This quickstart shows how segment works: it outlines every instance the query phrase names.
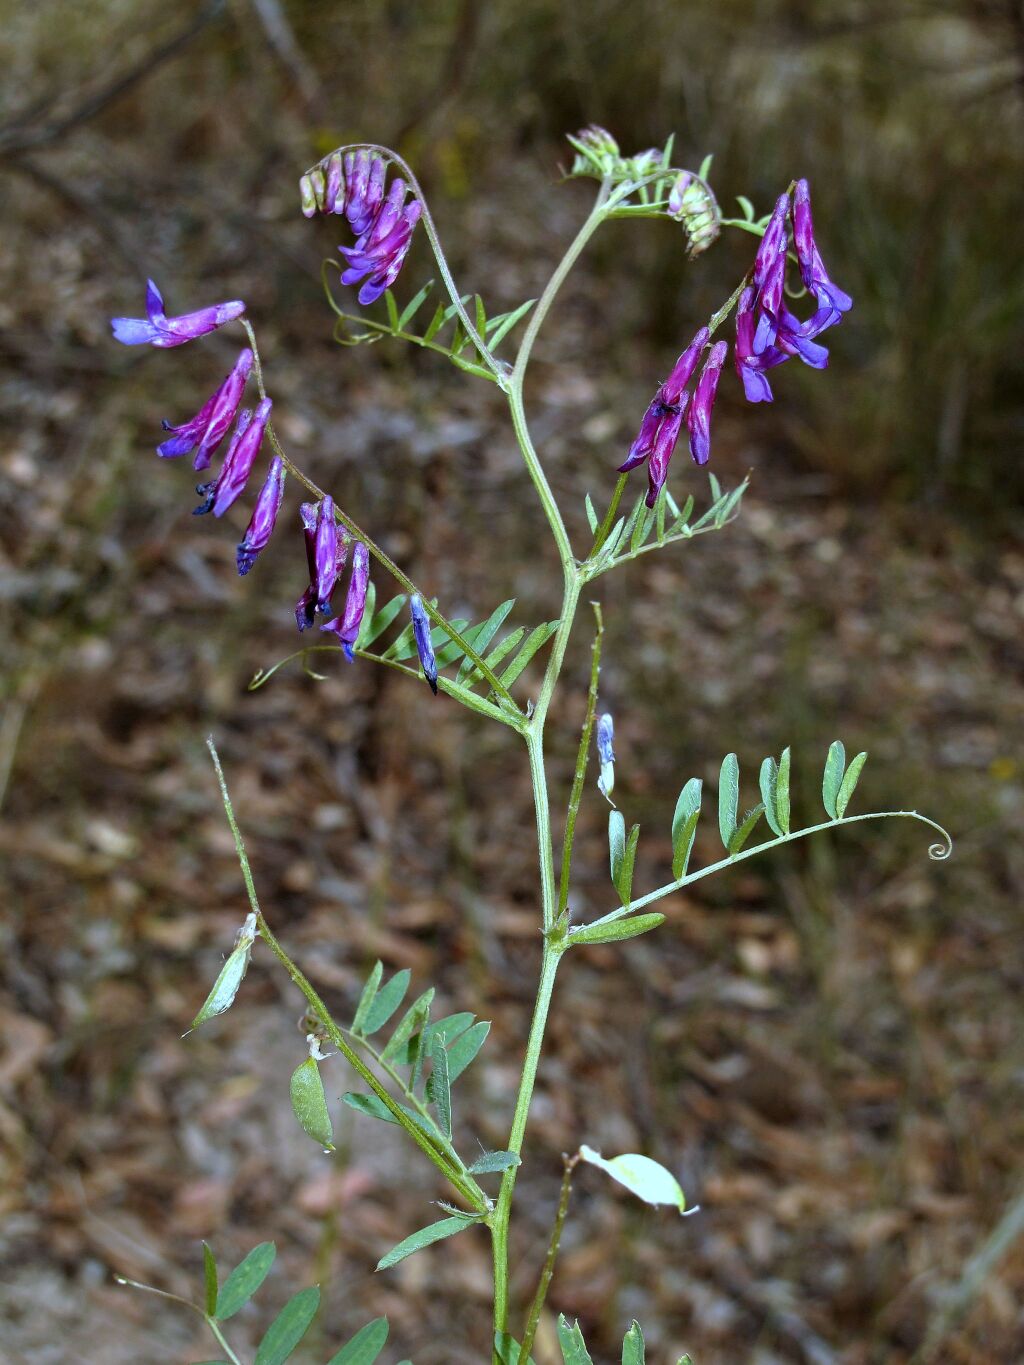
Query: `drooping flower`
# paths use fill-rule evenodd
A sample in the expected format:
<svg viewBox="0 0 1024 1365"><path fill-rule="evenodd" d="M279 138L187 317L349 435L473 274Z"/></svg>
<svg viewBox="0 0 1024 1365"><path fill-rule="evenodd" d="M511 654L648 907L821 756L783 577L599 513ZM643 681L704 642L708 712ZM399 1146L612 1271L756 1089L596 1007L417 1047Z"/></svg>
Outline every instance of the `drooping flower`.
<svg viewBox="0 0 1024 1365"><path fill-rule="evenodd" d="M252 515L244 536L237 548L236 558L238 573L243 576L249 572L259 554L268 544L273 532L283 496L285 477L284 461L279 457L274 457L266 479L257 498Z"/></svg>
<svg viewBox="0 0 1024 1365"><path fill-rule="evenodd" d="M835 313L841 315L852 308L852 299L830 279L822 261L815 240L811 210L809 184L805 178L796 183L793 200L792 215L795 248L803 282L808 291L815 296L820 309L826 307Z"/></svg>
<svg viewBox="0 0 1024 1365"><path fill-rule="evenodd" d="M353 247L338 247L348 265L341 275L342 284L350 285L364 281L357 296L359 303L364 306L373 303L395 282L408 254L414 229L422 213L421 204L416 199L404 207L400 207L406 193L405 183L397 177L390 194L371 226L357 241Z"/></svg>
<svg viewBox="0 0 1024 1365"><path fill-rule="evenodd" d="M240 354L232 370L191 421L176 427L164 420L163 428L173 435L157 447L157 454L163 458L179 457L196 449L193 466L196 471L209 467L212 454L220 443L236 416L253 363L253 352L246 347Z"/></svg>
<svg viewBox="0 0 1024 1365"><path fill-rule="evenodd" d="M344 160L346 202L344 210L353 231L359 237L370 225L381 203L387 168L387 164L383 158L364 148L345 155Z"/></svg>
<svg viewBox="0 0 1024 1365"><path fill-rule="evenodd" d="M222 516L244 491L259 451L272 406L272 400L264 397L254 411L242 410L217 479L196 486L196 491L204 500L193 512L195 516L212 511L216 517Z"/></svg>
<svg viewBox="0 0 1024 1365"><path fill-rule="evenodd" d="M413 594L409 600L415 643L424 675L434 694L438 692L438 671L434 649L431 637L431 624L419 594Z"/></svg>
<svg viewBox="0 0 1024 1365"><path fill-rule="evenodd" d="M217 304L187 314L170 317L166 316L163 299L155 283L148 279L146 298L147 319L118 317L110 320L115 339L126 345L150 344L158 348L176 347L215 330L221 326L240 317L246 311L244 302L237 300Z"/></svg>
<svg viewBox="0 0 1024 1365"><path fill-rule="evenodd" d="M695 463L699 466L706 464L710 454L710 418L722 369L728 350L727 342L719 341L712 346L687 408L686 419L688 429L690 453Z"/></svg>
<svg viewBox="0 0 1024 1365"><path fill-rule="evenodd" d="M321 630L335 634L347 658L351 663L354 657L354 650L365 609L369 579L369 553L364 543L356 541L353 550L351 574L343 613L321 626Z"/></svg>
<svg viewBox="0 0 1024 1365"><path fill-rule="evenodd" d="M696 369L702 352L709 341L709 330L703 326L680 355L668 377L660 386L644 414L638 434L618 472L627 472L648 459L649 491L646 500L648 506L653 507L667 478L669 464L679 436L689 397L686 388Z"/></svg>
<svg viewBox="0 0 1024 1365"><path fill-rule="evenodd" d="M300 506L309 574L309 584L296 605L295 616L299 631L304 630L313 624L317 611L329 616L332 610L330 601L336 582L344 567L348 552L348 540L344 532L338 528L335 517L333 499L327 494L319 504L304 503Z"/></svg>
<svg viewBox="0 0 1024 1365"><path fill-rule="evenodd" d="M326 212L339 214L344 211L346 195L343 160L341 153L335 152L328 159L325 185L324 206Z"/></svg>

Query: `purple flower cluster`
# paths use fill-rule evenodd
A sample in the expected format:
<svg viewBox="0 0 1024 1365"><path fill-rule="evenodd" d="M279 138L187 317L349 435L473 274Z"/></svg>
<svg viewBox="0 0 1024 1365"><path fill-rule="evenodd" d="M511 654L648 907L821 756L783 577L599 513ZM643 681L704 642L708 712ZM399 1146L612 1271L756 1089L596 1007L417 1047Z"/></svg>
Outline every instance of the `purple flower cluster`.
<svg viewBox="0 0 1024 1365"><path fill-rule="evenodd" d="M194 453L193 468L205 470L234 422L234 426L218 476L195 487L201 499L193 514L222 516L244 492L260 452L273 404L264 396L253 409L241 409L243 395L255 362L252 349L243 348L230 372L191 420L178 426L162 423L169 437L156 448L162 459ZM331 596L348 558L350 540L337 523L332 499L326 495L318 505L302 504L301 511L311 583L296 607L296 618L300 631L313 624L317 611L330 619L320 628L335 633L347 657L351 660L366 605L369 576L369 555L364 543L354 542L350 580L342 616L332 617ZM244 314L245 306L241 301L220 304L168 319L156 284L147 282L147 319L119 318L111 320L115 338L127 345L150 344L156 347L176 346L199 337ZM246 575L271 539L283 498L285 479L285 461L278 455L271 462L244 535L236 550L238 574Z"/></svg>
<svg viewBox="0 0 1024 1365"><path fill-rule="evenodd" d="M750 402L773 401L766 371L795 356L814 368L826 368L829 351L816 340L820 333L839 322L852 305L852 299L830 279L815 243L808 182L800 179L792 192L780 196L761 241L750 276L751 284L743 290L737 304L735 366ZM666 481L670 462L685 419L688 431L690 452L695 464L705 465L710 457L710 417L728 348L724 341L711 344L708 328L700 329L650 403L620 473L629 471L647 460L649 483L646 505L653 507ZM791 219L795 252L805 289L816 299L816 311L805 322L798 319L783 302L787 256L787 218ZM710 347L691 396L688 388L706 347ZM680 205L689 183L682 179L672 192Z"/></svg>
<svg viewBox="0 0 1024 1365"><path fill-rule="evenodd" d="M798 180L792 194L780 195L755 257L750 286L743 291L737 306L735 364L749 402L770 402L774 398L765 372L796 356L812 368L825 369L829 353L817 340L823 331L839 322L852 305L852 298L830 280L814 238L808 181ZM783 302L788 249L787 218L792 222L793 244L804 287L818 305L811 317L801 322Z"/></svg>
<svg viewBox="0 0 1024 1365"><path fill-rule="evenodd" d="M646 500L648 506L653 507L666 481L670 462L685 420L687 426L691 456L698 465L706 464L710 455L710 419L721 371L727 352L727 344L722 341L711 346L692 395L687 389L710 339L708 328L700 329L690 344L679 357L668 378L659 388L646 411L637 436L618 472L626 472L648 460L649 489Z"/></svg>
<svg viewBox="0 0 1024 1365"><path fill-rule="evenodd" d="M387 161L365 148L345 153L335 152L326 163L300 178L300 194L303 215L311 218L318 212L344 214L357 238L352 247L338 247L347 264L340 278L345 285L361 284L357 300L364 306L372 303L394 284L406 259L415 227L422 214L422 206L416 197L406 204L409 189L404 180L397 175L385 192Z"/></svg>

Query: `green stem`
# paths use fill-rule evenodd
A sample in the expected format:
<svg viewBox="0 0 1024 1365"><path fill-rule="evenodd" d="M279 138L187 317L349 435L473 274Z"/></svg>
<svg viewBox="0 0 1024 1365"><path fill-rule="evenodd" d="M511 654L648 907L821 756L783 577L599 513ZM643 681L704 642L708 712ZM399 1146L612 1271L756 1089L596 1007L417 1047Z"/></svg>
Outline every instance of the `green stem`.
<svg viewBox="0 0 1024 1365"><path fill-rule="evenodd" d="M232 1365L241 1365L239 1358L234 1352L230 1346L213 1318L206 1316L206 1321L209 1328L221 1348L226 1354Z"/></svg>
<svg viewBox="0 0 1024 1365"><path fill-rule="evenodd" d="M410 595L419 593L426 613L474 663L495 692L517 711L518 707L511 694L472 646L431 603L428 595L423 593L386 553L346 514L335 506L335 519L356 538L365 544L369 552L382 566ZM318 501L327 496L286 454L270 422L265 429L272 448L287 469ZM254 330L246 317L240 319L247 334L254 359L254 369L260 394L265 399L266 393L262 367Z"/></svg>
<svg viewBox="0 0 1024 1365"><path fill-rule="evenodd" d="M233 836L247 894L262 937L300 991L331 1041L428 1158L478 1214L487 1215L491 1203L474 1179L452 1164L447 1154L439 1151L393 1098L350 1045L318 994L283 948L271 930L259 905L251 870L215 744L210 736L207 743L215 768L226 814Z"/></svg>
<svg viewBox="0 0 1024 1365"><path fill-rule="evenodd" d="M560 916L567 906L576 820L581 803L584 780L589 758L590 744L596 713L603 629L603 618L600 605L594 601L593 605L596 621L596 630L592 647L591 672L587 708L581 735L574 778L567 811L562 853L562 865L557 907L557 912Z"/></svg>
<svg viewBox="0 0 1024 1365"><path fill-rule="evenodd" d="M562 948L545 939L538 989L507 1150L521 1153L557 968ZM496 1333L507 1331L509 1304L509 1278L508 1237L511 1208L518 1167L513 1167L504 1172L497 1203L491 1221L494 1274L494 1328ZM501 1365L495 1353L495 1365Z"/></svg>
<svg viewBox="0 0 1024 1365"><path fill-rule="evenodd" d="M562 1232L567 1215L571 1193L573 1172L580 1159L579 1152L571 1156L563 1155L564 1170L560 1193L547 1254L538 1285L523 1334L519 1356L519 1365L527 1365L542 1311L553 1275L559 1249Z"/></svg>

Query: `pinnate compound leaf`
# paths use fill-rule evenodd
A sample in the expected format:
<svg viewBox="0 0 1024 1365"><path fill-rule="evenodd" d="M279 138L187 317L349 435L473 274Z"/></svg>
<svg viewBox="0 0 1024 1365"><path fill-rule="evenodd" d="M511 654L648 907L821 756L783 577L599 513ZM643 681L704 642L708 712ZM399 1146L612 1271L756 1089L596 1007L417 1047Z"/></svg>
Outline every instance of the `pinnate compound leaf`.
<svg viewBox="0 0 1024 1365"><path fill-rule="evenodd" d="M254 913L250 913L238 933L235 946L225 962L207 998L192 1022L189 1031L193 1030L206 1021L226 1011L232 1004L247 970L256 933L256 918Z"/></svg>
<svg viewBox="0 0 1024 1365"><path fill-rule="evenodd" d="M614 1180L643 1201L653 1205L673 1205L683 1214L686 1206L685 1196L675 1177L664 1166L641 1154L629 1153L607 1160L585 1144L580 1149L580 1156L586 1162L602 1169Z"/></svg>
<svg viewBox="0 0 1024 1365"><path fill-rule="evenodd" d="M396 330L404 332L433 289L435 281L430 280L420 289L401 312Z"/></svg>
<svg viewBox="0 0 1024 1365"><path fill-rule="evenodd" d="M351 1027L353 1033L362 1034L364 1023L376 996L383 974L383 963L378 959L365 984L358 1003Z"/></svg>
<svg viewBox="0 0 1024 1365"><path fill-rule="evenodd" d="M594 1365L585 1343L577 1321L571 1328L564 1315L560 1315L557 1326L557 1331L559 1343L562 1353L564 1365Z"/></svg>
<svg viewBox="0 0 1024 1365"><path fill-rule="evenodd" d="M527 313L532 307L536 300L532 299L526 301L513 311L490 319L487 325L489 334L488 343L491 350L494 352L504 338Z"/></svg>
<svg viewBox="0 0 1024 1365"><path fill-rule="evenodd" d="M360 1329L329 1361L327 1365L374 1365L387 1340L389 1332L389 1326L387 1317L379 1317Z"/></svg>
<svg viewBox="0 0 1024 1365"><path fill-rule="evenodd" d="M269 1241L257 1245L231 1272L219 1290L214 1317L219 1321L225 1321L234 1315L252 1296L260 1287L270 1270L276 1255L276 1245Z"/></svg>
<svg viewBox="0 0 1024 1365"><path fill-rule="evenodd" d="M207 1243L203 1240L204 1280L204 1296L205 1312L210 1316L214 1315L216 1308L218 1293L218 1278L216 1262L213 1252Z"/></svg>
<svg viewBox="0 0 1024 1365"><path fill-rule="evenodd" d="M849 765L843 778L836 800L836 813L838 818L843 818L856 787L862 770L868 756L865 750L856 755Z"/></svg>
<svg viewBox="0 0 1024 1365"><path fill-rule="evenodd" d="M645 1365L645 1343L639 1323L634 1320L624 1337L621 1360L623 1365Z"/></svg>
<svg viewBox="0 0 1024 1365"><path fill-rule="evenodd" d="M451 1084L449 1076L448 1055L445 1046L445 1034L438 1033L433 1036L431 1048L432 1070L430 1081L430 1098L436 1108L441 1130L447 1138L451 1139L452 1131Z"/></svg>
<svg viewBox="0 0 1024 1365"><path fill-rule="evenodd" d="M476 653L482 656L496 633L514 607L516 599L513 598L501 603L484 623L467 633L466 637ZM475 667L473 661L467 656L462 662L456 677L456 682L463 683L468 679Z"/></svg>
<svg viewBox="0 0 1024 1365"><path fill-rule="evenodd" d="M290 1357L310 1326L319 1308L320 1292L318 1287L314 1286L298 1292L285 1306L268 1328L257 1349L254 1365L282 1365Z"/></svg>
<svg viewBox="0 0 1024 1365"><path fill-rule="evenodd" d="M382 1257L376 1267L377 1271L388 1269L422 1248L457 1234L478 1221L476 1218L450 1217L438 1221L410 1235Z"/></svg>
<svg viewBox="0 0 1024 1365"><path fill-rule="evenodd" d="M295 1116L306 1134L327 1150L334 1150L333 1129L318 1063L313 1057L309 1057L293 1071L290 1083L290 1098Z"/></svg>
<svg viewBox="0 0 1024 1365"><path fill-rule="evenodd" d="M683 787L678 798L672 822L673 876L677 881L685 877L694 841L696 827L701 810L702 792L702 780L692 777Z"/></svg>
<svg viewBox="0 0 1024 1365"><path fill-rule="evenodd" d="M837 801L845 770L845 748L841 740L836 740L830 746L827 757L823 776L822 797L825 810L832 820L837 818Z"/></svg>
<svg viewBox="0 0 1024 1365"><path fill-rule="evenodd" d="M730 852L730 844L737 827L739 780L739 765L736 753L729 753L724 760L721 767L719 789L719 826L721 839L726 850Z"/></svg>
<svg viewBox="0 0 1024 1365"><path fill-rule="evenodd" d="M501 1172L521 1164L521 1159L516 1153L509 1151L495 1151L482 1153L468 1168L469 1173L474 1175Z"/></svg>
<svg viewBox="0 0 1024 1365"><path fill-rule="evenodd" d="M595 944L625 940L638 936L660 926L664 922L665 914L655 912L653 913L636 915L602 924L597 924L579 929L572 932L568 941L572 944Z"/></svg>
<svg viewBox="0 0 1024 1365"><path fill-rule="evenodd" d="M363 1021L363 1032L366 1037L371 1036L385 1025L400 1006L406 995L411 977L411 972L406 968L397 973L379 990Z"/></svg>

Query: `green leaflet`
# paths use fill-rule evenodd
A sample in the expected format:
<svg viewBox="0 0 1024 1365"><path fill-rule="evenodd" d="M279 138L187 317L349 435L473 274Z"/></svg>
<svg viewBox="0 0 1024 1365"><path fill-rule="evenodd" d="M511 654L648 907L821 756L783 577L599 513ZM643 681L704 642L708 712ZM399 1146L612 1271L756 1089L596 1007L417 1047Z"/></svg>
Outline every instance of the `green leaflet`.
<svg viewBox="0 0 1024 1365"><path fill-rule="evenodd" d="M466 637L477 654L483 656L492 639L513 608L517 599L513 598L501 603L484 623L474 628ZM462 662L456 676L457 683L465 683L476 666L467 655Z"/></svg>
<svg viewBox="0 0 1024 1365"><path fill-rule="evenodd" d="M634 825L626 837L624 818L619 810L612 810L609 815L609 841L611 877L623 905L628 905L630 900L636 852L640 829L640 825Z"/></svg>
<svg viewBox="0 0 1024 1365"><path fill-rule="evenodd" d="M362 1034L364 1024L377 993L383 974L383 965L378 958L363 988L351 1026L352 1032Z"/></svg>
<svg viewBox="0 0 1024 1365"><path fill-rule="evenodd" d="M399 594L393 598L371 617L372 608L368 604L357 642L357 648L365 650L381 636L399 615L408 600L405 594Z"/></svg>
<svg viewBox="0 0 1024 1365"><path fill-rule="evenodd" d="M530 633L516 657L499 676L499 681L507 688L516 680L537 652L556 631L559 624L557 620L544 623L538 626Z"/></svg>
<svg viewBox="0 0 1024 1365"><path fill-rule="evenodd" d="M420 995L406 1011L380 1055L385 1061L394 1059L416 1031L424 1027L428 1019L435 991L432 986ZM408 1054L403 1060L402 1064L410 1064L415 1058Z"/></svg>
<svg viewBox="0 0 1024 1365"><path fill-rule="evenodd" d="M449 1075L448 1056L445 1046L445 1034L439 1033L433 1036L431 1049L432 1071L430 1079L431 1099L435 1106L441 1130L447 1139L451 1140L452 1130L451 1082Z"/></svg>
<svg viewBox="0 0 1024 1365"><path fill-rule="evenodd" d="M438 1221L413 1233L393 1248L380 1259L376 1267L378 1271L390 1268L418 1250L459 1233L480 1220L469 1217L450 1217Z"/></svg>
<svg viewBox="0 0 1024 1365"><path fill-rule="evenodd" d="M234 1315L252 1296L260 1287L270 1270L276 1255L275 1243L267 1241L258 1245L235 1267L219 1290L214 1317L219 1321L225 1321Z"/></svg>
<svg viewBox="0 0 1024 1365"><path fill-rule="evenodd" d="M760 771L759 782L765 816L772 831L778 838L789 833L789 749L786 748L779 763L772 757L767 757L763 760Z"/></svg>
<svg viewBox="0 0 1024 1365"><path fill-rule="evenodd" d="M488 343L491 350L495 351L505 337L533 306L536 300L532 299L526 301L513 311L493 318L487 323L488 337Z"/></svg>
<svg viewBox="0 0 1024 1365"><path fill-rule="evenodd" d="M833 819L837 819L837 801L845 769L845 748L841 740L836 740L830 745L823 774L822 797L826 812Z"/></svg>
<svg viewBox="0 0 1024 1365"><path fill-rule="evenodd" d="M300 1291L290 1300L271 1324L257 1348L254 1365L282 1365L292 1354L311 1324L319 1307L320 1291L316 1286Z"/></svg>
<svg viewBox="0 0 1024 1365"><path fill-rule="evenodd" d="M623 1365L645 1365L645 1345L643 1335L638 1322L634 1321L624 1337L621 1360Z"/></svg>
<svg viewBox="0 0 1024 1365"><path fill-rule="evenodd" d="M860 776L861 771L867 759L867 752L861 751L851 762L843 778L836 800L836 813L839 818L843 818Z"/></svg>
<svg viewBox="0 0 1024 1365"><path fill-rule="evenodd" d="M435 281L430 280L418 291L400 314L396 330L405 331L433 289Z"/></svg>
<svg viewBox="0 0 1024 1365"><path fill-rule="evenodd" d="M521 1159L517 1154L510 1151L495 1151L482 1153L468 1168L469 1173L473 1175L501 1172L521 1164Z"/></svg>
<svg viewBox="0 0 1024 1365"><path fill-rule="evenodd" d="M386 1317L379 1317L360 1329L329 1361L327 1365L374 1365L387 1340L389 1332L389 1325Z"/></svg>
<svg viewBox="0 0 1024 1365"><path fill-rule="evenodd" d="M216 1310L218 1291L218 1278L216 1262L213 1252L207 1243L203 1240L204 1280L204 1299L205 1311L209 1316L213 1316Z"/></svg>
<svg viewBox="0 0 1024 1365"><path fill-rule="evenodd" d="M362 1027L362 1033L367 1037L371 1036L385 1025L400 1006L406 995L411 977L410 969L403 969L394 975L377 993L366 1013Z"/></svg>
<svg viewBox="0 0 1024 1365"><path fill-rule="evenodd" d="M571 1328L565 1316L561 1315L558 1320L557 1329L559 1343L562 1353L564 1365L593 1365L593 1361L587 1349L578 1323L573 1324Z"/></svg>
<svg viewBox="0 0 1024 1365"><path fill-rule="evenodd" d="M599 529L599 523L592 499L588 492L585 497L585 509L589 528L592 535L596 536Z"/></svg>
<svg viewBox="0 0 1024 1365"><path fill-rule="evenodd" d="M702 780L692 777L683 787L677 800L673 818L671 831L673 854L672 868L674 879L679 880L685 877L694 841L696 827L701 810L702 792Z"/></svg>
<svg viewBox="0 0 1024 1365"><path fill-rule="evenodd" d="M728 846L728 852L733 856L741 850L758 822L764 810L764 804L760 803L746 813L743 819L734 831Z"/></svg>
<svg viewBox="0 0 1024 1365"><path fill-rule="evenodd" d="M719 824L721 840L727 851L731 851L730 844L737 827L739 780L739 767L736 753L729 753L723 761L720 772L719 795Z"/></svg>
<svg viewBox="0 0 1024 1365"><path fill-rule="evenodd" d="M666 917L663 913L653 912L593 925L571 932L569 940L569 944L595 944L622 940L638 936L660 926Z"/></svg>
<svg viewBox="0 0 1024 1365"><path fill-rule="evenodd" d="M290 1083L290 1098L295 1116L306 1134L328 1151L334 1151L333 1130L322 1079L317 1061L311 1056L301 1063L293 1072Z"/></svg>
<svg viewBox="0 0 1024 1365"><path fill-rule="evenodd" d="M478 1054L488 1035L491 1025L489 1021L480 1021L468 1029L450 1045L447 1051L449 1081L453 1084L469 1066Z"/></svg>

